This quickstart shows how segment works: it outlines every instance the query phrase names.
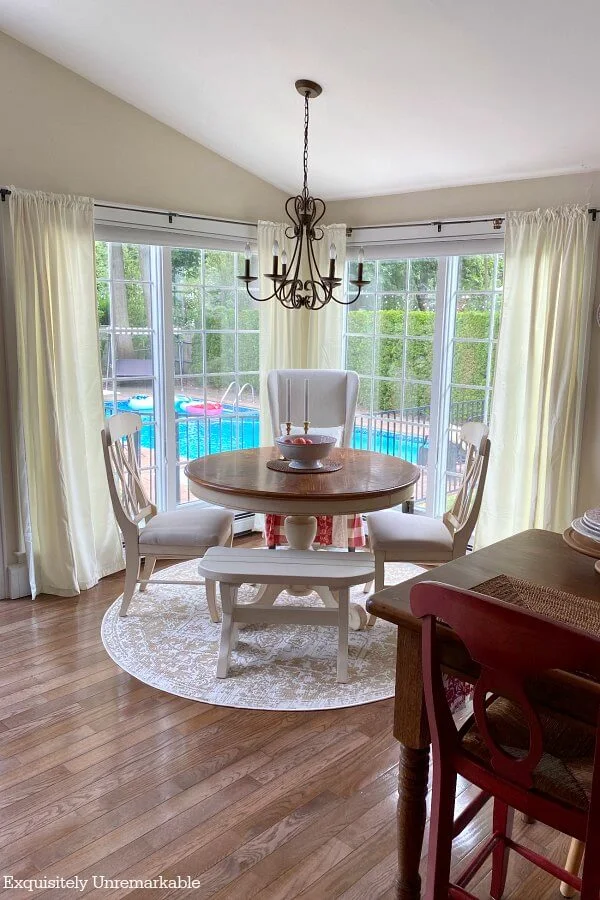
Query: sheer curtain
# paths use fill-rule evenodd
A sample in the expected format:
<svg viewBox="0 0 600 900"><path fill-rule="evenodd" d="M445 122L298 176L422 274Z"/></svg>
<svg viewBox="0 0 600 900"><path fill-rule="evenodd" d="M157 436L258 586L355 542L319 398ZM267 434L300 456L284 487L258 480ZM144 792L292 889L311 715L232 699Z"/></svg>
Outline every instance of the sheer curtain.
<svg viewBox="0 0 600 900"><path fill-rule="evenodd" d="M523 213L510 213L506 216L504 301L496 370L490 434L492 447L488 475L476 537L476 546L484 546L531 527L563 531L575 515L588 346L592 308L592 280L595 263L596 231L584 206L571 206Z"/></svg>
<svg viewBox="0 0 600 900"><path fill-rule="evenodd" d="M273 369L296 368L342 368L342 322L343 308L333 301L320 310L288 310L275 299L260 303L260 432L262 445L271 444L266 382L267 373ZM274 241L279 241L280 251L287 250L288 260L292 258L293 244L285 235L286 225L261 221L258 224L258 235L259 296L269 296L274 286L264 275L272 270L272 252ZM346 225L332 225L324 228L324 236L318 247L318 262L321 272L327 273L329 264L329 249L332 242L336 245L337 255L336 271L343 276L346 256Z"/></svg>
<svg viewBox="0 0 600 900"><path fill-rule="evenodd" d="M23 191L13 187L9 203L9 231L12 277L10 301L13 305L17 367L16 384L18 407L16 429L22 448L19 463L20 500L32 596L43 593L71 596L96 584L100 577L123 568L121 544L109 499L100 440L103 418L102 387L98 347L94 272L93 203L90 199Z"/></svg>

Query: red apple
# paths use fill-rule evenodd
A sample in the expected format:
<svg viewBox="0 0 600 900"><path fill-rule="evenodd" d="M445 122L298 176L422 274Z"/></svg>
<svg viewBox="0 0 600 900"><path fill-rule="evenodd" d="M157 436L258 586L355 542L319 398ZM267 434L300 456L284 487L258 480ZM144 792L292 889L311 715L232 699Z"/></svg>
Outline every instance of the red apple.
<svg viewBox="0 0 600 900"><path fill-rule="evenodd" d="M308 438L306 438L305 437L304 442L306 445L312 445L313 443L312 439Z"/></svg>

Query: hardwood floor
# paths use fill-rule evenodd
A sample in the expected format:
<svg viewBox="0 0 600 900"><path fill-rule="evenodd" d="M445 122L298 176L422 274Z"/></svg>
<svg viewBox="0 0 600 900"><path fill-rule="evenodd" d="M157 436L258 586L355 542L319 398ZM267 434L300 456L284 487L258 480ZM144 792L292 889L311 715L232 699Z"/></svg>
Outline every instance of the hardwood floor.
<svg viewBox="0 0 600 900"><path fill-rule="evenodd" d="M113 576L78 598L0 602L0 889L6 888L6 875L16 879L54 877L89 879L83 890L53 889L52 899L94 893L92 875L113 879L194 877L199 885L191 890L168 887L144 891L127 886L101 890L102 897L177 897L285 900L301 896L305 900L392 898L396 859L395 815L398 747L391 734L392 701L328 712L294 713L245 711L182 700L148 687L121 671L106 655L98 633L104 611L122 590L122 577ZM506 898L537 900L558 897L558 883L512 855ZM569 840L542 826L519 824L519 831L538 849L563 862ZM489 829L489 814L484 811L455 844L456 863L472 854ZM489 879L484 872L473 892L485 898ZM473 789L463 784L459 790L458 809L470 798ZM42 892L19 889L10 891L10 899Z"/></svg>

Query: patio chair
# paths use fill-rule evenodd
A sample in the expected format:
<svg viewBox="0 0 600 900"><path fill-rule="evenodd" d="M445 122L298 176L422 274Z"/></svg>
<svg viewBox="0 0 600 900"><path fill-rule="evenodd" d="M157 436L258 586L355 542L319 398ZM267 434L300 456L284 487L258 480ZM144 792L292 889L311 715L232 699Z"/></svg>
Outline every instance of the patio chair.
<svg viewBox="0 0 600 900"><path fill-rule="evenodd" d="M108 418L101 433L108 484L114 512L124 540L126 569L124 591L119 614L125 617L137 583L144 592L148 583L177 584L181 581L150 579L157 559L185 559L202 557L209 547L232 545L234 513L224 509L213 507L208 508L190 504L175 510L160 513L148 497L140 472L136 443L136 436L142 429L142 419L137 413L123 412ZM216 586L214 581L194 581L185 583L200 584L205 583L209 612L213 622L220 621L216 603ZM140 561L145 559L142 578L140 578Z"/></svg>
<svg viewBox="0 0 600 900"><path fill-rule="evenodd" d="M600 681L600 640L592 634L499 600L439 583L422 582L411 588L410 603L412 613L422 620L423 685L433 752L433 780L425 900L476 899L465 888L491 854L492 858L490 897L500 900L505 888L509 851L513 851L562 881L564 886L580 892L581 900L598 900L600 887L600 746L598 739L600 701L589 702L589 725L569 719L567 709L559 715L539 706L531 690L551 670L562 672L573 689L583 674ZM457 731L445 694L442 674L439 622L452 628L470 658L475 682L473 713ZM570 854L564 869L535 850L518 843L512 836L514 810L574 838L576 849L586 848L581 879L577 875L579 861ZM489 799L493 798L492 833L451 884L450 880L452 844ZM455 820L454 816L456 782L458 774L480 790Z"/></svg>
<svg viewBox="0 0 600 900"><path fill-rule="evenodd" d="M303 404L305 379L309 380L311 430L336 437L336 446L349 447L352 439L358 394L359 380L356 372L343 370L285 369L269 371L267 378L267 386L270 417L273 440L285 433L286 399L287 381L291 386L291 419L295 427L293 433L303 434L304 409ZM283 516L268 514L266 518L265 532L270 547L282 539ZM333 542L334 521L346 523L346 517L318 516L317 537ZM361 517L350 518L350 522L346 532L353 536L350 540L361 547L364 542ZM345 539L344 544L352 545Z"/></svg>
<svg viewBox="0 0 600 900"><path fill-rule="evenodd" d="M375 591L382 590L385 585L384 571L386 562L410 562L429 567L439 565L466 554L468 542L475 527L481 504L487 471L490 451L489 430L485 423L469 422L462 426L460 440L467 446L463 479L452 508L440 519L401 512L395 509L379 511L368 515L367 520L370 548L375 557Z"/></svg>

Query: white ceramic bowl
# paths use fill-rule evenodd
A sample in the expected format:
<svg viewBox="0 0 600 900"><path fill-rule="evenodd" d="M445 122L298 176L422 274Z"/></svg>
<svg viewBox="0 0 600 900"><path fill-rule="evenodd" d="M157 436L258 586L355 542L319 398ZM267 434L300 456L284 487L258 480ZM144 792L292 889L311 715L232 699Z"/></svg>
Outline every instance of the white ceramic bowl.
<svg viewBox="0 0 600 900"><path fill-rule="evenodd" d="M311 434L307 436L313 443L304 445L290 443L289 438L283 437L276 439L276 444L283 457L290 461L290 468L299 469L313 469L322 467L321 460L328 456L331 450L335 446L336 440L333 436L321 434ZM291 439L301 437L297 435L291 435Z"/></svg>

